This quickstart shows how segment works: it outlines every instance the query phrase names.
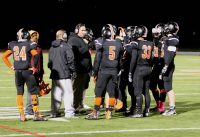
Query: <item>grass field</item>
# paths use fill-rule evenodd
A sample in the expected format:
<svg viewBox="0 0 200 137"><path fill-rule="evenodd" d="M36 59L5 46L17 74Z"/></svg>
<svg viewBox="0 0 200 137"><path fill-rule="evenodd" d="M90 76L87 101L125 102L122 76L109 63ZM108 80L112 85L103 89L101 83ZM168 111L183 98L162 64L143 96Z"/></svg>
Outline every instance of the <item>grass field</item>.
<svg viewBox="0 0 200 137"><path fill-rule="evenodd" d="M152 113L151 117L141 118L131 118L125 117L120 113L114 113L112 120L105 120L101 115L101 119L94 121L84 120L85 114L83 114L77 119L67 119L63 118L55 119L50 119L45 122L35 122L31 120L23 123L18 121L18 112L16 106L16 92L14 80L14 73L5 66L0 59L0 137L13 137L32 136L45 137L49 136L70 137L78 137L82 136L93 137L133 137L173 137L200 137L200 56L196 55L177 55L175 59L176 67L173 84L176 95L176 102L177 114L176 116L168 117L163 116L157 113ZM40 108L46 115L50 109L50 95L38 98L40 99ZM91 78L90 86L87 92L86 103L91 106L93 106L94 86L93 82ZM49 78L49 71L47 68L47 53L45 53L44 58L45 74L44 78L46 82L51 82ZM152 107L154 107L155 103L152 97ZM26 101L26 93L24 96L24 101ZM128 96L129 105L130 103L130 97ZM2 57L2 53L0 53L0 57ZM166 105L169 104L167 100Z"/></svg>

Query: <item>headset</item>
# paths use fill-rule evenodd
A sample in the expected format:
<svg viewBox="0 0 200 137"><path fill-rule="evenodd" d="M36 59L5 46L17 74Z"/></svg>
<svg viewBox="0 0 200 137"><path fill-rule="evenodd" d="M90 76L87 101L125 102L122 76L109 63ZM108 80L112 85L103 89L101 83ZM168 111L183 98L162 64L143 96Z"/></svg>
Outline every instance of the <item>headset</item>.
<svg viewBox="0 0 200 137"><path fill-rule="evenodd" d="M79 33L80 26L81 27L86 25L82 23L80 23L76 25L74 33L77 34Z"/></svg>

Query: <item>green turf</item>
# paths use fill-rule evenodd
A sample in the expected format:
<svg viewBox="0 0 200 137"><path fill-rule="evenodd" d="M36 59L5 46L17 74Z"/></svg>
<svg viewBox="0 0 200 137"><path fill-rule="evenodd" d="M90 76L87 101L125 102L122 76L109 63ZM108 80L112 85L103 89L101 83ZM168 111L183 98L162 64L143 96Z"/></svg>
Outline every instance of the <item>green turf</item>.
<svg viewBox="0 0 200 137"><path fill-rule="evenodd" d="M24 123L19 122L18 119L0 119L0 132L0 136L25 136L25 135L16 131L7 130L1 126L7 126L11 128L14 128L36 133L43 133L47 136L76 137L74 136L80 137L81 136L86 137L90 136L101 137L130 137L134 136L145 137L199 137L200 131L200 62L200 56L194 55L177 55L175 59L176 67L173 84L176 95L176 106L178 115L171 117L166 117L161 115L157 113L152 113L151 117L143 118L128 118L123 116L122 113L114 113L112 120L105 120L103 115L99 120L93 121L84 119L85 113L82 114L79 119L69 119L69 122L53 121L50 120L45 122L34 122L30 120ZM14 78L14 73L10 70L3 64L2 60L0 60L0 108L7 107L16 107L16 92ZM87 91L86 103L91 106L93 105L94 87L93 81L91 77L90 87ZM41 110L50 110L50 94L44 97L40 97L40 106ZM47 68L47 52L44 55L44 60L45 74L44 79L48 82L52 82L49 78L49 72L50 72ZM153 97L151 105L153 107L155 104ZM0 109L0 117L5 111ZM130 96L128 96L128 102L130 105ZM26 97L26 92L23 100L25 101ZM0 53L0 57L2 57L2 53ZM167 99L166 104L167 106L168 101ZM103 114L103 111L100 113Z"/></svg>

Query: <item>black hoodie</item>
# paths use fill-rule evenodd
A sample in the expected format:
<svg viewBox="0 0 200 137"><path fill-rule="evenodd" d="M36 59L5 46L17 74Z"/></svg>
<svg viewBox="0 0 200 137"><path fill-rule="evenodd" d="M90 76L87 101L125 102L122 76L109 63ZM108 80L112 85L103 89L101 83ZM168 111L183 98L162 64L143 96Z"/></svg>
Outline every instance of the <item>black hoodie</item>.
<svg viewBox="0 0 200 137"><path fill-rule="evenodd" d="M67 43L72 46L72 49L74 53L75 60L75 64L77 69L77 73L90 73L92 70L92 63L91 56L89 51L89 47L83 40L83 39L76 34L71 32Z"/></svg>

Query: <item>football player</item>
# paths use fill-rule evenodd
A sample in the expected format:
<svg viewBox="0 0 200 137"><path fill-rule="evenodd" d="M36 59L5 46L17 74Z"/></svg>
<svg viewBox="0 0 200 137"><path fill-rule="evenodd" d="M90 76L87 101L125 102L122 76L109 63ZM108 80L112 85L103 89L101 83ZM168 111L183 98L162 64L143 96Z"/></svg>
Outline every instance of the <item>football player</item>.
<svg viewBox="0 0 200 137"><path fill-rule="evenodd" d="M93 75L95 80L96 80L95 93L95 99L94 108L93 112L87 115L86 118L87 119L91 120L95 119L94 120L98 119L100 106L102 101L102 95L104 91L107 91L109 95L109 107L107 111L106 112L106 119L111 119L112 115L112 112L114 108L115 102L115 94L118 82L118 74L121 67L123 51L123 47L120 41L115 40L114 37L115 39L116 30L114 26L110 24L108 24L103 27L102 31L103 41L98 44L96 51L96 55L95 55Z"/></svg>
<svg viewBox="0 0 200 137"><path fill-rule="evenodd" d="M156 107L151 109L153 111L157 111L161 113L163 113L165 110L165 104L166 92L164 89L164 84L162 79L159 79L159 76L164 65L164 42L166 38L166 37L164 34L164 24L162 23L158 23L152 30L153 39L154 43L153 57L153 67L150 80L150 88L152 92L154 98L156 102ZM157 87L158 85L158 89Z"/></svg>
<svg viewBox="0 0 200 137"><path fill-rule="evenodd" d="M15 71L15 81L17 89L17 105L20 115L20 121L24 122L25 121L27 120L24 113L23 97L24 93L24 84L26 83L28 90L31 94L31 101L33 108L34 116L33 120L36 121L44 121L48 120L40 116L39 109L38 97L37 96L39 87L34 76L34 73L36 73L36 66L38 62L39 55L35 49L36 48L36 44L35 42L31 42L29 41L30 35L27 29L20 29L17 33L17 35L18 41L13 41L8 43L8 50L5 51L2 58L5 64L10 68ZM13 59L14 63L12 65L8 59L8 58L12 53L13 55ZM34 63L32 65L31 61L31 57L34 57L33 61Z"/></svg>
<svg viewBox="0 0 200 137"><path fill-rule="evenodd" d="M161 78L159 79L163 79L164 83L164 89L166 90L168 98L169 98L169 110L167 110L162 114L165 116L171 116L176 115L175 104L175 96L172 85L173 74L175 69L175 66L174 59L176 55L178 44L179 46L179 37L177 36L178 30L179 32L179 27L177 23L173 21L171 21L166 24L165 24L164 28L164 32L167 37L164 42L164 67L163 67L159 77Z"/></svg>
<svg viewBox="0 0 200 137"><path fill-rule="evenodd" d="M152 57L153 43L153 42L145 40L145 39L147 36L148 31L146 27L142 25L138 26L136 26L134 34L137 43L132 43L134 48L132 50L131 60L129 72L129 82L133 82L134 92L134 94L136 98L136 102L135 106L134 113L131 117L137 117L135 118L149 116L150 102L149 86L151 70ZM145 100L145 107L142 113L143 96L144 94Z"/></svg>
<svg viewBox="0 0 200 137"><path fill-rule="evenodd" d="M37 65L36 66L36 70L37 70L34 75L35 75L36 81L39 87L39 83L42 82L43 78L44 71L43 64L43 56L42 49L39 45L38 43L39 37L39 33L37 31L31 30L29 31L30 35L30 39L31 41L36 43L37 44L36 49L39 56L39 60ZM31 101L31 96L29 90L27 93L27 99L25 112L27 116L31 115L30 116L34 114L33 111ZM33 63L33 57L31 60L31 63Z"/></svg>

